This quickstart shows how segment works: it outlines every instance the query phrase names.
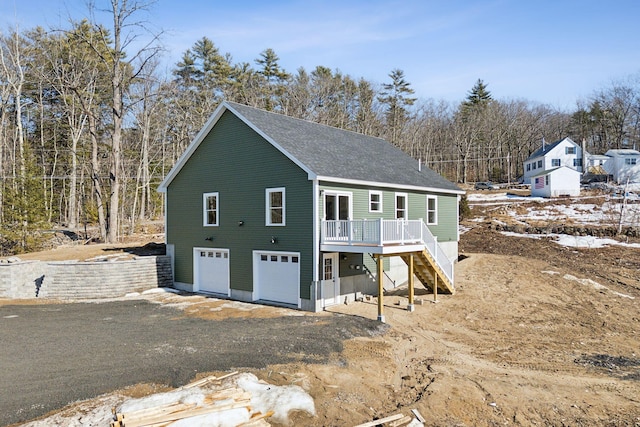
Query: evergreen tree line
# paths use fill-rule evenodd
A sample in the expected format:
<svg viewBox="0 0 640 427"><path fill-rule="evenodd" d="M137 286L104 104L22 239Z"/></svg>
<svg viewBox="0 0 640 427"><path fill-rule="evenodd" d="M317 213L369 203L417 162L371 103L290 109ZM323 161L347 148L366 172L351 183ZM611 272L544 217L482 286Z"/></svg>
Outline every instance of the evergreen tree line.
<svg viewBox="0 0 640 427"><path fill-rule="evenodd" d="M462 183L489 179L501 182L518 180L522 173L524 160L541 145L542 137L549 142L569 135L577 142L585 140L589 151L600 154L611 148L631 148L640 141L640 73L596 91L572 112L557 111L553 107L524 99L496 100L480 78L459 103L417 98L401 69L392 69L387 82L379 84L319 65L311 71L301 67L293 72L283 69L275 51L267 47L252 63L234 62L230 53L222 53L213 41L204 36L182 55L168 76L161 70L159 35L147 32L146 27L137 24L142 8L135 2L111 0L113 24L110 29L89 20L71 22L63 29L38 28L0 33L0 251L4 254L33 250L39 243L39 231L62 227L82 237L93 236L109 243L137 230L145 221L162 217L162 198L155 189L221 101L228 100L307 120L383 138L454 182Z"/></svg>

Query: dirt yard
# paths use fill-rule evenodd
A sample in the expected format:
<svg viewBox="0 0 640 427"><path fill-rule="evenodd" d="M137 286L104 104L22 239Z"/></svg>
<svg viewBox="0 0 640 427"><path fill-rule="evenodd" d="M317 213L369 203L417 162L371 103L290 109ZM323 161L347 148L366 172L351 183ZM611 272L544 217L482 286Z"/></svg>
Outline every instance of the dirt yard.
<svg viewBox="0 0 640 427"><path fill-rule="evenodd" d="M557 426L640 426L640 249L618 246L595 249L578 249L559 246L549 240L506 236L495 231L489 222L467 222L468 231L462 235L460 246L461 260L456 267L457 294L439 295L437 304L432 302L433 297L418 285L418 303L414 312L407 312L406 288L396 289L384 297L386 321L392 327L383 337L350 339L329 364L290 364L270 367L253 373L273 384L298 384L314 398L318 415L312 418L303 413L291 414L292 424L308 426L349 426L416 409L423 415L428 426L552 425ZM375 319L377 312L376 299L333 307L330 311ZM220 300L185 306L186 313L195 316L212 316L209 305L221 305ZM254 317L269 316L279 309L266 308L233 314ZM64 411L89 410L91 403L85 402ZM217 315L233 312L220 310ZM141 386L142 391L155 388Z"/></svg>

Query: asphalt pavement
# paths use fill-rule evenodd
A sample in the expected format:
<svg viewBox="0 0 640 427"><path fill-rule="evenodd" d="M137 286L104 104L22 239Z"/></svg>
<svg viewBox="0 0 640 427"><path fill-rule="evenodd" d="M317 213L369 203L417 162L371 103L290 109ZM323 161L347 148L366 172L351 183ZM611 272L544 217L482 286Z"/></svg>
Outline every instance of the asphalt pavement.
<svg viewBox="0 0 640 427"><path fill-rule="evenodd" d="M232 318L221 320L207 320L185 316L181 310L140 300L97 303L81 303L34 305L0 305L0 425L4 426L33 419L78 400L83 400L139 383L156 383L179 387L191 381L198 372L225 371L246 368L263 368L268 365L300 361L300 354L306 355L308 362L319 363L328 360L329 354L341 351L343 339L378 334L386 327L375 320L343 315L317 316L309 315L272 318Z"/></svg>

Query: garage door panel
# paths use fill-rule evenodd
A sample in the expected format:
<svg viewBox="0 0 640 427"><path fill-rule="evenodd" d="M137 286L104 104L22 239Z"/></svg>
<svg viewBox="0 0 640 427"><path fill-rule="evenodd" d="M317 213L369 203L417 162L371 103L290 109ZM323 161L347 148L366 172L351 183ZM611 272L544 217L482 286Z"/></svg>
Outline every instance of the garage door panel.
<svg viewBox="0 0 640 427"><path fill-rule="evenodd" d="M258 299L297 305L299 301L299 254L295 253L271 252L266 253L257 253L254 259L255 282L254 285L258 292Z"/></svg>
<svg viewBox="0 0 640 427"><path fill-rule="evenodd" d="M197 271L197 290L204 292L209 292L229 295L229 251L226 249L196 249L196 257L197 263L195 267Z"/></svg>

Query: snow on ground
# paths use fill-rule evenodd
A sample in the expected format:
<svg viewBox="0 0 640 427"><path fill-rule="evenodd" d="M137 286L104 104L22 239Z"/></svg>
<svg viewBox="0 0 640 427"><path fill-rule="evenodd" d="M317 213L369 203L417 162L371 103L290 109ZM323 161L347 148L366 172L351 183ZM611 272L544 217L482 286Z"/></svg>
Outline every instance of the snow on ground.
<svg viewBox="0 0 640 427"><path fill-rule="evenodd" d="M611 245L616 245L636 248L640 248L640 244L636 243L630 243L620 242L613 239L595 237L593 236L575 236L563 234L557 234L553 233L545 234L526 234L510 232L501 232L504 236L529 238L533 239L550 238L556 243L562 246L580 248L587 248L589 249L600 248Z"/></svg>
<svg viewBox="0 0 640 427"><path fill-rule="evenodd" d="M248 373L240 373L216 388L192 387L178 389L141 398L126 398L116 395L107 395L93 401L95 406L74 411L65 411L44 419L24 424L23 427L63 427L108 426L113 420L112 408L116 407L117 413L125 413L179 403L202 405L212 393L223 388L237 387L251 394L250 407L264 414L275 411L269 419L285 425L289 423L288 414L293 411L303 411L312 415L316 414L313 398L297 385L275 386L259 380L255 375ZM245 406L183 419L171 424L176 427L219 427L236 426L250 421L251 413Z"/></svg>
<svg viewBox="0 0 640 427"><path fill-rule="evenodd" d="M560 222L570 220L573 224L584 225L603 225L607 224L616 225L620 222L620 216L622 211L622 226L640 226L640 203L637 202L638 196L632 193L623 207L623 200L621 196L624 191L622 186L617 187L611 187L611 193L605 196L605 202L601 204L594 203L595 198L600 200L603 196L591 196L575 197L568 199L551 199L510 194L506 192L484 192L468 194L467 199L471 205L488 206L504 206L507 210L507 215L520 222L539 221ZM627 192L640 191L640 184L630 184ZM478 218L475 220L482 221L486 218ZM568 201L563 204L557 201ZM521 209L515 209L517 205Z"/></svg>

